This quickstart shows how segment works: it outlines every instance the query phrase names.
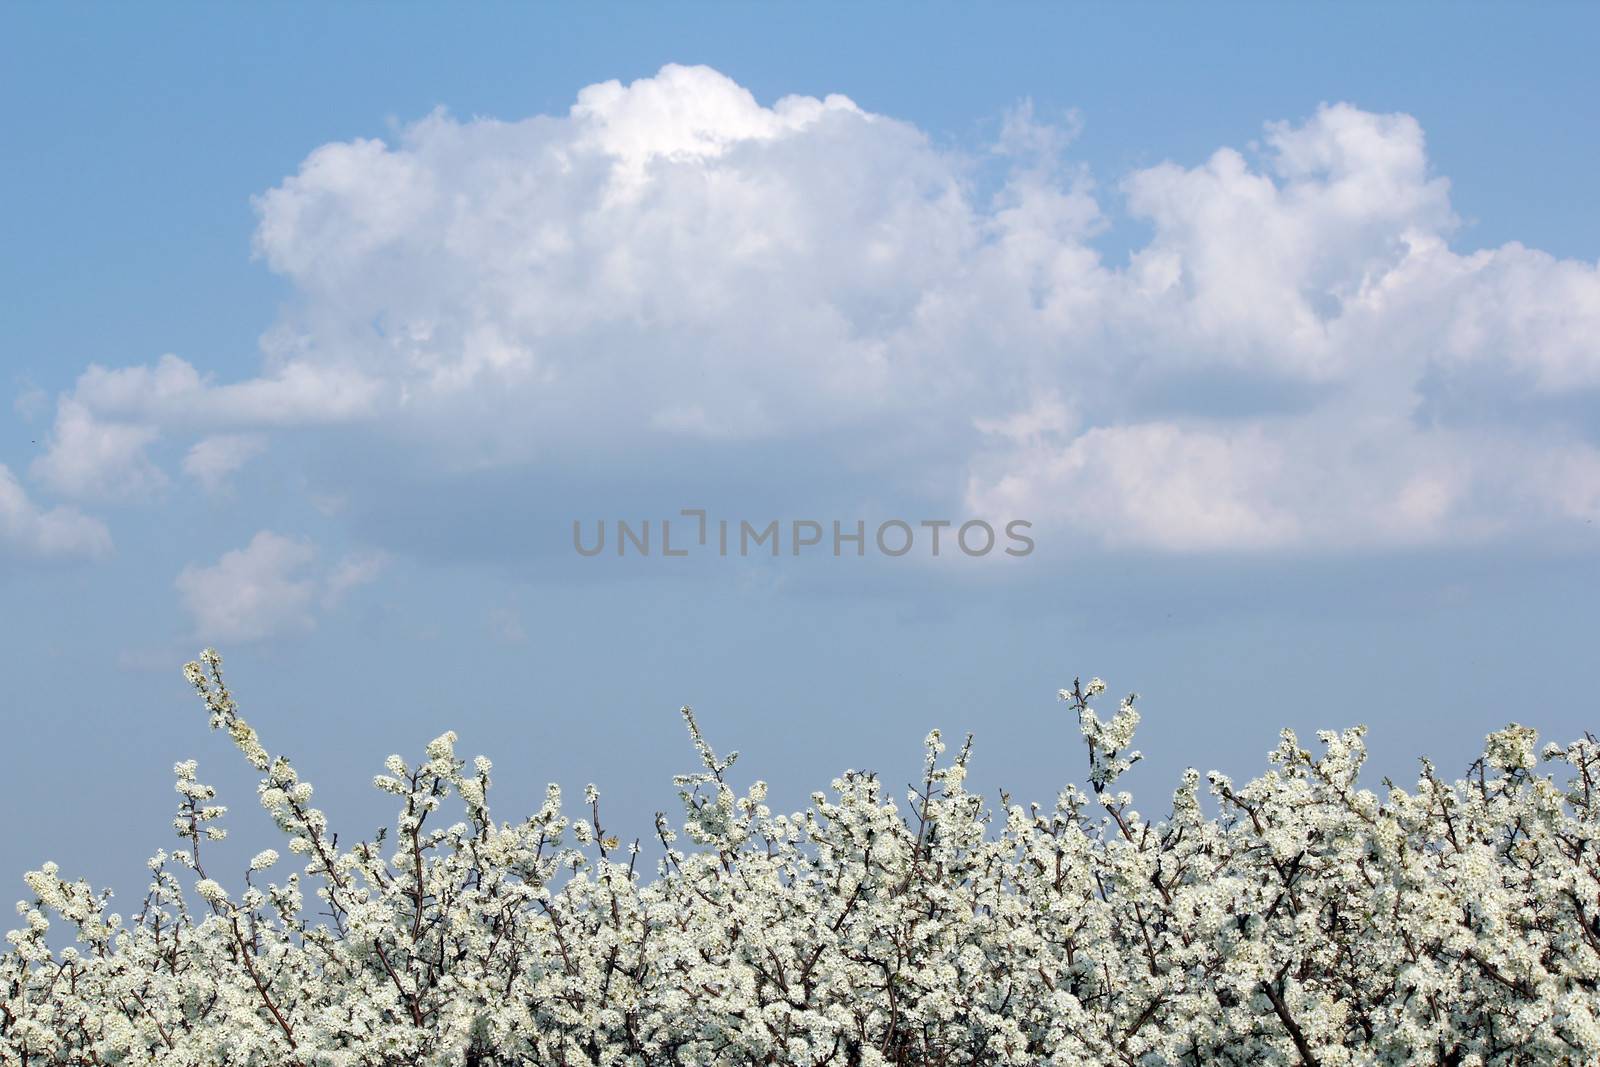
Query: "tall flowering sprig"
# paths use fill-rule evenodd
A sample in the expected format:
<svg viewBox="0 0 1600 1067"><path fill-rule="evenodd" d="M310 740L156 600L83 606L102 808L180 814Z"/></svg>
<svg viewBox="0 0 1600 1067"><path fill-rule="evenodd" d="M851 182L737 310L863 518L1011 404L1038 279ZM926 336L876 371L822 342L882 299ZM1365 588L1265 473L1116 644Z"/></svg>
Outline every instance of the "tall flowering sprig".
<svg viewBox="0 0 1600 1067"><path fill-rule="evenodd" d="M1091 706L1093 700L1105 692L1106 683L1096 676L1085 686L1076 678L1072 688L1060 690L1058 697L1069 703L1078 717L1080 730L1088 748L1090 764L1090 783L1096 795L1102 794L1143 755L1139 752L1128 750L1141 717L1134 706L1138 694L1129 694L1122 699L1117 710L1109 721L1102 721Z"/></svg>

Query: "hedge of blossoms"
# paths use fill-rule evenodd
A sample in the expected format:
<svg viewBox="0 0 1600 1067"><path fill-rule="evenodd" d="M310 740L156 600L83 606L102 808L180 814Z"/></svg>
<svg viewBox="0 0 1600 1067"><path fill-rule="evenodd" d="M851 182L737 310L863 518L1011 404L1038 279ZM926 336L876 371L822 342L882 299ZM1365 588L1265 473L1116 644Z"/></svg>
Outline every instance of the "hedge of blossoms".
<svg viewBox="0 0 1600 1067"><path fill-rule="evenodd" d="M797 815L770 812L760 783L739 797L687 708L683 713L703 768L677 779L685 814L677 831L659 817L654 874L604 829L594 788L571 815L553 785L541 810L519 823L494 822L487 803L491 764L458 760L448 733L414 766L395 755L374 782L400 806L393 832L344 849L286 758L273 755L239 714L212 651L186 671L219 727L262 775L259 800L287 836L292 865L268 850L232 888L208 875L203 850L223 812L191 762L177 765L179 850L155 854L148 898L131 918L108 913L109 898L47 866L26 875L32 894L0 966L0 1058L7 1064L339 1065L548 1064L1592 1064L1600 1061L1600 824L1600 750L1593 738L1535 753L1535 733L1517 725L1493 735L1465 781L1446 782L1424 761L1415 791L1357 789L1363 732L1324 733L1315 756L1286 731L1265 775L1245 786L1210 776L1218 818L1202 812L1199 774L1187 773L1164 820L1149 821L1116 782L1138 755L1128 749L1138 720L1131 696L1106 720L1092 709L1100 681L1065 691L1088 747L1090 794L1069 786L1050 808L986 801L963 789L969 746L949 758L937 732L927 738L926 773L901 806L872 774L847 773ZM78 948L51 949L54 920L76 934Z"/></svg>

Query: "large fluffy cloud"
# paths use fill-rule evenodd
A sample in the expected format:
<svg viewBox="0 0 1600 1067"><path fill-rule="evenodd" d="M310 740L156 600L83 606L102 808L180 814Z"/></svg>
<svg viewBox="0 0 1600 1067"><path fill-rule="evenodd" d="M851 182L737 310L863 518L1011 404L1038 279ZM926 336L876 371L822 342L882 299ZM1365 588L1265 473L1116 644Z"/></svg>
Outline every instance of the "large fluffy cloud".
<svg viewBox="0 0 1600 1067"><path fill-rule="evenodd" d="M149 367L89 371L60 406L52 449L33 473L65 493L155 482L138 435L227 433L362 420L372 433L420 446L405 460L482 468L584 464L629 446L626 464L671 468L691 448L821 439L848 461L844 490L879 501L887 484L916 486L949 505L1076 528L1106 543L1175 551L1328 550L1567 535L1600 515L1600 459L1582 419L1600 385L1600 277L1593 263L1562 261L1518 245L1458 253L1447 182L1430 171L1422 130L1412 118L1328 105L1301 123L1273 123L1249 153L1225 147L1194 166L1163 162L1098 190L1052 135L1019 116L1001 142L1005 172L997 187L983 180L982 161L841 97L788 97L767 107L714 70L668 66L652 79L587 87L567 114L510 122L429 115L389 143L368 139L322 146L258 202L257 253L293 286L294 300L266 337L262 378L220 386L175 357ZM1151 237L1122 262L1101 254L1096 237L1120 213L1147 224ZM190 473L220 478L237 466L238 450L202 443Z"/></svg>

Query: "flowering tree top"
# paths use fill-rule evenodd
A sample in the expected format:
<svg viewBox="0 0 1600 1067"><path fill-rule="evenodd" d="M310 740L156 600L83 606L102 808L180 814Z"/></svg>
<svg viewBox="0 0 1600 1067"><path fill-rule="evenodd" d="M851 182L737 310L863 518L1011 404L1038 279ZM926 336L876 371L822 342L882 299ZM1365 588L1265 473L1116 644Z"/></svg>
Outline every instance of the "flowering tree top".
<svg viewBox="0 0 1600 1067"><path fill-rule="evenodd" d="M899 798L874 775L847 772L798 813L773 813L762 782L739 794L689 708L682 711L700 769L675 778L681 815L657 815L655 841L624 844L606 830L595 786L571 812L555 785L538 811L514 823L490 816L491 762L457 758L453 732L433 740L420 763L392 755L372 782L398 805L393 827L345 848L286 757L272 752L240 714L213 651L185 669L210 718L261 775L258 800L284 835L287 854L262 850L238 882L207 871L204 843L222 837L225 812L191 760L176 765L178 846L152 856L150 891L132 916L111 912L110 897L46 864L25 876L31 895L0 959L0 1064L370 1065L829 1064L1594 1064L1600 1060L1600 750L1593 738L1538 750L1534 731L1516 724L1494 734L1464 780L1446 782L1425 760L1413 791L1362 789L1363 729L1321 733L1316 755L1285 730L1266 774L1243 786L1209 775L1216 817L1204 813L1198 772L1186 772L1164 818L1147 819L1117 782L1140 754L1130 748L1139 717L1130 695L1104 720L1093 707L1106 685L1097 679L1062 690L1088 751L1090 793L1068 785L1050 806L989 803L964 789L971 738L951 758L938 730L927 735L922 780ZM52 948L53 923L75 936L72 947Z"/></svg>

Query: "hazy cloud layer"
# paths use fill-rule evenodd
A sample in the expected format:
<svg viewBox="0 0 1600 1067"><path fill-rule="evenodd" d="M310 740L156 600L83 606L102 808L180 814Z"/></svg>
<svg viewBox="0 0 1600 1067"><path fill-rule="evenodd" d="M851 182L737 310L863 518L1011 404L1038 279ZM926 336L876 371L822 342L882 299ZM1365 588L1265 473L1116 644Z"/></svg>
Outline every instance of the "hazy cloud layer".
<svg viewBox="0 0 1600 1067"><path fill-rule="evenodd" d="M842 491L876 501L888 485L918 485L957 512L1024 517L1111 545L1172 552L1340 551L1517 539L1559 543L1600 516L1600 459L1590 427L1600 375L1600 277L1594 263L1560 260L1518 245L1460 254L1447 180L1430 172L1422 129L1412 118L1331 105L1298 122L1272 123L1249 151L1224 147L1193 167L1164 162L1100 187L1070 159L1070 130L1043 128L1019 110L997 146L1005 177L990 194L977 157L937 147L922 131L836 96L762 103L707 68L666 67L655 78L584 88L568 114L508 122L429 115L395 138L323 145L258 201L257 253L292 285L296 297L265 338L262 377L221 384L178 357L122 370L91 368L59 403L50 451L31 468L37 481L60 494L91 499L159 487L167 477L147 456L158 435L193 443L183 470L206 486L223 485L274 431L347 425L395 444L393 463L463 468L568 467L620 454L644 478L712 445L825 441L843 457ZM304 621L321 592L297 574L296 549L263 536L221 568L286 625ZM1124 261L1108 261L1095 242L1114 216L1142 221L1152 235ZM197 617L219 629L246 625L195 592L199 579L180 585Z"/></svg>

